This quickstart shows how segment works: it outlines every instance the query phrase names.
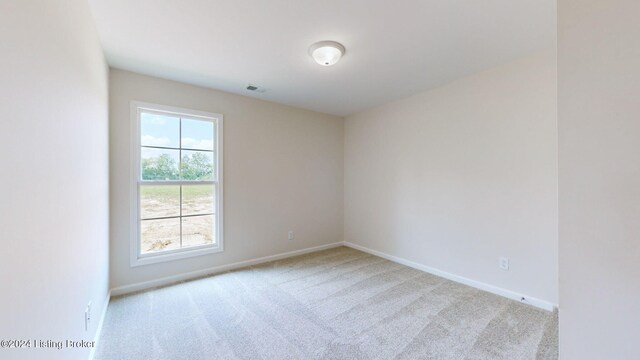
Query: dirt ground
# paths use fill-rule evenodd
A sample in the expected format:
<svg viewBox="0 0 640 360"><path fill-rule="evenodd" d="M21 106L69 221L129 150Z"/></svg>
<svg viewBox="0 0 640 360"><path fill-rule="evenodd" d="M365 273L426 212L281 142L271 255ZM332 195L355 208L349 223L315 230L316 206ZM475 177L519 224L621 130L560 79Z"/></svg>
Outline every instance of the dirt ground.
<svg viewBox="0 0 640 360"><path fill-rule="evenodd" d="M181 186L142 186L140 200L141 220L141 239L142 243L141 252L145 253L176 249L215 243L214 214L213 187L209 185L185 185ZM182 209L182 216L188 216L180 218ZM169 217L165 219L155 219ZM182 238L180 235L182 229Z"/></svg>

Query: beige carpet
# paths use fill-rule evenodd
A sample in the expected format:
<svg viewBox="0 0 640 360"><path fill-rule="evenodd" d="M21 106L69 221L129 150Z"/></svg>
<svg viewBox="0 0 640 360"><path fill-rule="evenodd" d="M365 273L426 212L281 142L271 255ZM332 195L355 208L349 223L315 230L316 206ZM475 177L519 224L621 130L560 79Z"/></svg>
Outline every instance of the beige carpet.
<svg viewBox="0 0 640 360"><path fill-rule="evenodd" d="M557 359L557 317L551 313L441 278L346 247L332 249L213 276L115 299L110 303L96 355L97 359L437 359Z"/></svg>

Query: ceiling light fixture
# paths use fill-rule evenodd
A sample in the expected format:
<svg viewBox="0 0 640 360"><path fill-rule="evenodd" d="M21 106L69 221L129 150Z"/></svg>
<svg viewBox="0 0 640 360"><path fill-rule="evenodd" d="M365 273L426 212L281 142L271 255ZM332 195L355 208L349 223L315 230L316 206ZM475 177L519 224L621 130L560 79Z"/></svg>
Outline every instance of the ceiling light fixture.
<svg viewBox="0 0 640 360"><path fill-rule="evenodd" d="M345 53L345 47L341 44L337 42L333 41L321 41L313 44L309 49L309 53L314 60L320 65L325 66L330 66L336 64Z"/></svg>

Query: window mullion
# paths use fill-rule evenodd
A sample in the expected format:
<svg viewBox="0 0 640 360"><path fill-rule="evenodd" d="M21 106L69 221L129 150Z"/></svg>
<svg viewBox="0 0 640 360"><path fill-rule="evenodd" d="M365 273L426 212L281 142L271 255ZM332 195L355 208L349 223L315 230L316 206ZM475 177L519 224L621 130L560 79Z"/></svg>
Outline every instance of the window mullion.
<svg viewBox="0 0 640 360"><path fill-rule="evenodd" d="M179 212L180 218L179 216L180 224L180 248L182 248L183 242L183 233L182 229L183 223L183 208L182 204L183 200L183 187L184 186L180 185L180 200L179 205L180 207Z"/></svg>
<svg viewBox="0 0 640 360"><path fill-rule="evenodd" d="M141 185L211 185L216 184L220 181L216 180L188 180L184 181L176 180L175 181L171 180L140 180L139 183Z"/></svg>
<svg viewBox="0 0 640 360"><path fill-rule="evenodd" d="M181 181L183 179L182 174L182 116L179 119L179 148L180 146L179 153L179 177ZM180 188L180 200L179 204L180 208L179 210L180 218L180 248L183 248L183 224L182 211L183 205L182 207L183 197L183 186L181 183Z"/></svg>

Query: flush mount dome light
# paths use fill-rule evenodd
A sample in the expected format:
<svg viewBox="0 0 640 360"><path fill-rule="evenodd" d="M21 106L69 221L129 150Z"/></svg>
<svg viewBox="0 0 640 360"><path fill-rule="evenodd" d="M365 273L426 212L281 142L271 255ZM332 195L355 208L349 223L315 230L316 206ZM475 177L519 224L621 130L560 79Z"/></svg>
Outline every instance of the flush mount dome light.
<svg viewBox="0 0 640 360"><path fill-rule="evenodd" d="M336 64L345 53L345 47L341 44L337 42L333 41L321 41L312 45L309 49L309 53L314 60L320 65L325 66L330 66Z"/></svg>

